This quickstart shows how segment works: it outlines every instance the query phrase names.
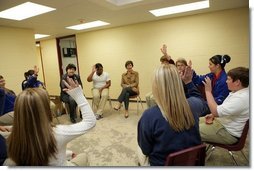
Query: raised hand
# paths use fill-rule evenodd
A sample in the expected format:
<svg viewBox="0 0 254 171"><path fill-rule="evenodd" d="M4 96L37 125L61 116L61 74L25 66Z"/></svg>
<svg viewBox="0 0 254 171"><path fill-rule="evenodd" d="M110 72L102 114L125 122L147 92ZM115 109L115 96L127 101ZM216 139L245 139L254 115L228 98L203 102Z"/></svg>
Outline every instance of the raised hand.
<svg viewBox="0 0 254 171"><path fill-rule="evenodd" d="M77 80L74 81L72 78L68 77L67 76L67 81L63 80L62 81L67 88L64 88L63 91L67 91L73 89L80 86L79 85L79 84Z"/></svg>
<svg viewBox="0 0 254 171"><path fill-rule="evenodd" d="M38 75L39 69L35 64L34 69L34 74L37 75Z"/></svg>
<svg viewBox="0 0 254 171"><path fill-rule="evenodd" d="M164 43L161 49L160 49L163 54L167 56L167 47Z"/></svg>
<svg viewBox="0 0 254 171"><path fill-rule="evenodd" d="M185 84L187 84L191 82L192 82L193 72L191 66L192 65L188 65L187 67L186 65L184 72L180 72L180 76L182 80Z"/></svg>
<svg viewBox="0 0 254 171"><path fill-rule="evenodd" d="M205 79L203 80L206 80L201 82L203 83L205 87L205 91L211 92L212 90L211 79L209 77L205 77Z"/></svg>
<svg viewBox="0 0 254 171"><path fill-rule="evenodd" d="M171 57L172 56L168 55L167 51L167 47L164 43L161 49L160 49L163 54L167 59L169 62L171 58Z"/></svg>

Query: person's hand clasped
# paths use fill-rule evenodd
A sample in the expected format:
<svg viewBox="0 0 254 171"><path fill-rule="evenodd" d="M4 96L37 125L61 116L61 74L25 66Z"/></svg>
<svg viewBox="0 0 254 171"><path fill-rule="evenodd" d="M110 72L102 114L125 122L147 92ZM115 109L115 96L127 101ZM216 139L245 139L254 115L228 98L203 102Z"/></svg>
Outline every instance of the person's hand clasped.
<svg viewBox="0 0 254 171"><path fill-rule="evenodd" d="M214 118L213 114L209 114L205 116L205 123L208 124L212 124L214 119Z"/></svg>
<svg viewBox="0 0 254 171"><path fill-rule="evenodd" d="M0 126L0 131L5 132L10 132L11 130L12 129L2 126Z"/></svg>
<svg viewBox="0 0 254 171"><path fill-rule="evenodd" d="M62 80L64 84L67 88L64 88L63 91L68 91L77 87L79 87L79 84L77 80L74 81L72 78L67 77L67 82L64 80Z"/></svg>

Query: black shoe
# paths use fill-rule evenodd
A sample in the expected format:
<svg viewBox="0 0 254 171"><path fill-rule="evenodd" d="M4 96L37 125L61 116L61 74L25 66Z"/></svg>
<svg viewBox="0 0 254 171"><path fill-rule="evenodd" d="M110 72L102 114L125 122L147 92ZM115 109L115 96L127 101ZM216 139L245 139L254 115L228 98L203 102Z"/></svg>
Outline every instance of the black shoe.
<svg viewBox="0 0 254 171"><path fill-rule="evenodd" d="M83 119L82 116L82 114L80 114L80 118Z"/></svg>
<svg viewBox="0 0 254 171"><path fill-rule="evenodd" d="M76 120L73 118L70 119L72 123L76 123Z"/></svg>

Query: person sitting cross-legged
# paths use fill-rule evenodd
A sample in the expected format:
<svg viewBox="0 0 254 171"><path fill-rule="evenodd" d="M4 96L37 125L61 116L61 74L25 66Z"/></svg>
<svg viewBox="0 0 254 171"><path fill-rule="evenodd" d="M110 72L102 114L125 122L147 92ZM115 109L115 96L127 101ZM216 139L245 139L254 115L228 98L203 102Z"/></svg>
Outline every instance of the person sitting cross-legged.
<svg viewBox="0 0 254 171"><path fill-rule="evenodd" d="M132 61L128 60L125 64L125 69L126 67L127 72L123 73L122 76L121 82L122 90L117 100L118 101L116 106L114 108L115 110L119 110L121 107L122 102L124 102L125 112L124 117L127 118L129 117L128 109L129 107L129 99L132 95L133 96L139 95L139 76L138 72L133 70L133 66L134 66Z"/></svg>

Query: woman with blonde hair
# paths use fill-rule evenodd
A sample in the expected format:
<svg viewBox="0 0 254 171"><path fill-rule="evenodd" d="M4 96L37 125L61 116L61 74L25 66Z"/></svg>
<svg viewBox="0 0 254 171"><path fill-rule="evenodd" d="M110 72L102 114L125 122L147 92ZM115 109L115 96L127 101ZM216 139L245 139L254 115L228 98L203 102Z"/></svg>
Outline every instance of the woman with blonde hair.
<svg viewBox="0 0 254 171"><path fill-rule="evenodd" d="M4 165L35 166L43 166L48 165L55 166L78 165L86 165L85 158L80 163L79 155L71 162L67 162L66 155L66 147L68 142L82 135L95 125L96 119L92 110L88 102L84 96L81 87L71 79L67 78L69 84L64 81L65 85L67 86L66 91L76 102L80 108L83 117L82 121L76 124L68 125L54 125L52 121L53 119L50 108L50 101L46 90L39 88L30 88L26 89L17 96L14 108L14 121L11 133L7 140L8 150L8 156L9 158Z"/></svg>
<svg viewBox="0 0 254 171"><path fill-rule="evenodd" d="M191 95L191 90L196 91L196 88L191 80L192 76L192 72L190 67L187 67L185 72L181 79L177 69L174 65L168 64L163 64L155 70L152 85L152 91L157 105L146 110L139 121L138 126L138 144L143 154L149 158L149 164L155 166L164 165L167 154L175 152L196 145L201 144L201 140L199 132L199 114L202 110L202 106L201 99L197 97L191 97L186 99L183 87L182 80L189 88L189 92Z"/></svg>

